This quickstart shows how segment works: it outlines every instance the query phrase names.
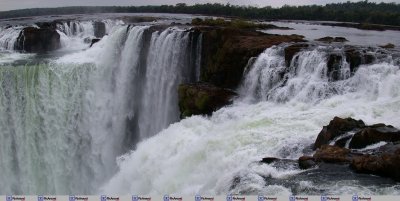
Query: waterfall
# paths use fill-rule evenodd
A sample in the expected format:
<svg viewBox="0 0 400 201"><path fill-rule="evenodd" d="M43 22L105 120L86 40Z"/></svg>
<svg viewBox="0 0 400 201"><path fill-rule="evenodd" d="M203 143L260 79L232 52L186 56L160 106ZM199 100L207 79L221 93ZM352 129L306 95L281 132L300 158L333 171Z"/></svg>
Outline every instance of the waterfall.
<svg viewBox="0 0 400 201"><path fill-rule="evenodd" d="M112 178L101 187L99 191L110 194L123 194L133 192L140 194L159 194L165 192L184 195L205 194L217 195L226 194L239 194L250 195L265 194L269 195L312 194L350 194L354 193L379 195L384 194L399 195L400 184L377 177L357 177L353 173L349 174L342 170L333 170L335 175L301 170L295 161L308 150L323 126L328 124L334 116L362 119L368 124L383 122L399 127L400 118L398 112L400 105L400 67L394 58L390 55L373 63L359 66L354 72L349 72L349 64L342 58L334 72L327 67L330 53L340 54L343 50L318 46L305 49L296 54L289 68L285 64L283 46L276 46L265 50L256 60L247 72L242 85L238 90L241 97L236 100L233 105L218 110L209 117L193 116L171 125L156 135L138 144L137 149L120 157L118 162L119 170ZM258 162L265 157L276 157L292 161L279 166Z"/></svg>
<svg viewBox="0 0 400 201"><path fill-rule="evenodd" d="M17 39L23 27L0 27L0 51L9 50L7 51L14 50L15 43L17 42Z"/></svg>
<svg viewBox="0 0 400 201"><path fill-rule="evenodd" d="M0 65L0 170L0 193L27 194L86 194L93 193L117 171L116 157L134 148L136 143L150 137L179 119L179 111L177 105L177 87L179 83L193 81L192 51L190 44L192 32L172 28L156 31L148 26L125 26L119 25L91 48L66 55L59 58L29 62L25 65L8 63Z"/></svg>

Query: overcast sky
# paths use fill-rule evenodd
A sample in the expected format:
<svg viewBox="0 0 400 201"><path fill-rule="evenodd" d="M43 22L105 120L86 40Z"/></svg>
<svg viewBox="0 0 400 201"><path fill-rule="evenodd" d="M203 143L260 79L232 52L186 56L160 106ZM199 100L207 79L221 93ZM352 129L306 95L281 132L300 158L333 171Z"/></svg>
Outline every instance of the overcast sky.
<svg viewBox="0 0 400 201"><path fill-rule="evenodd" d="M335 2L343 2L348 0L0 0L0 11L26 8L49 7L76 6L110 6L117 5L121 6L130 5L154 5L184 3L190 4L203 3L226 3L243 5L264 6L270 6L277 7L281 6L285 4L291 5L314 4L323 4ZM400 0L375 0L378 2L393 2L400 3ZM359 1L357 0L351 0L354 1Z"/></svg>

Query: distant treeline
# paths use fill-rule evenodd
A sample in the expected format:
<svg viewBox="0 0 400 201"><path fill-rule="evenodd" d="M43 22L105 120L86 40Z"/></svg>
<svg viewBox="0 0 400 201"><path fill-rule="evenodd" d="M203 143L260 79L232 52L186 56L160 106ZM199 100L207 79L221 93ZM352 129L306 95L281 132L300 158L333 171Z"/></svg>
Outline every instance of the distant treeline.
<svg viewBox="0 0 400 201"><path fill-rule="evenodd" d="M321 6L317 5L297 6L285 6L278 8L273 8L269 6L265 7L239 6L227 4L204 4L188 5L181 3L176 5L146 6L131 6L121 7L117 6L107 7L71 7L49 8L44 8L26 9L0 12L0 18L9 18L48 15L73 14L96 13L175 13L198 14L208 15L229 16L251 19L272 20L284 19L289 20L309 20L332 21L339 21L365 23L393 25L400 25L400 4L394 3L378 3L366 1L356 2L334 3Z"/></svg>

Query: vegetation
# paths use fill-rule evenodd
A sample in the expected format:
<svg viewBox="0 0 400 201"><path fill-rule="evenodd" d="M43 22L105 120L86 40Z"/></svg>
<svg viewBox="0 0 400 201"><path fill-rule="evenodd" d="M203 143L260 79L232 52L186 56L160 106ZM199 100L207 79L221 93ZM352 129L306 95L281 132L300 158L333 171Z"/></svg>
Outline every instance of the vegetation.
<svg viewBox="0 0 400 201"><path fill-rule="evenodd" d="M360 23L373 24L400 25L400 4L392 3L377 3L366 1L328 4L324 6L313 5L301 6L284 6L280 8L273 8L269 6L265 7L239 6L227 4L198 4L190 6L183 3L180 3L174 6L170 5L153 6L105 7L73 7L51 8L44 8L28 9L0 12L0 18L27 17L27 16L50 15L71 14L86 13L103 13L107 12L126 13L180 13L227 16L232 16L249 19L275 20L279 19L296 20L311 20L334 21L356 22Z"/></svg>

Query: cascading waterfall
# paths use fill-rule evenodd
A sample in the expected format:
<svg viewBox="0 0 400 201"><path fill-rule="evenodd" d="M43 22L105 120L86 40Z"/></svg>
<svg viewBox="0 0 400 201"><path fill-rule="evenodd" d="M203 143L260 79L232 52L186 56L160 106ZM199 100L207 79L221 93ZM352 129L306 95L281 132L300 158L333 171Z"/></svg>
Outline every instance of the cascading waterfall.
<svg viewBox="0 0 400 201"><path fill-rule="evenodd" d="M202 194L223 195L228 193L239 194L317 194L385 194L396 195L400 193L400 186L392 181L375 177L357 177L339 169L330 170L335 172L333 177L319 173L312 174L298 168L297 164L277 167L257 162L264 157L273 157L296 160L303 155L314 141L321 128L335 116L363 119L367 123L385 122L399 128L400 119L397 112L400 108L400 67L391 56L368 65L362 65L354 72L349 72L349 64L342 59L334 80L327 65L329 48L323 47L309 48L298 53L290 66L286 68L282 47L271 47L260 55L248 72L239 91L241 96L234 104L214 112L211 117L192 116L170 126L153 137L138 144L137 149L119 158L119 172L100 188L100 192L115 193L159 194L166 192L184 195Z"/></svg>
<svg viewBox="0 0 400 201"><path fill-rule="evenodd" d="M177 98L177 84L194 81L194 62L191 58L192 51L190 47L192 32L170 28L163 31L155 31L149 26L119 26L91 48L47 61L29 63L25 65L9 63L0 65L0 169L0 194L67 194L71 193L82 194L95 193L96 189L117 171L116 158L127 151L134 148L136 142L148 138L179 119L179 112L176 104Z"/></svg>
<svg viewBox="0 0 400 201"><path fill-rule="evenodd" d="M0 51L9 50L7 51L14 50L15 43L17 42L17 37L18 39L19 34L23 27L0 27Z"/></svg>

